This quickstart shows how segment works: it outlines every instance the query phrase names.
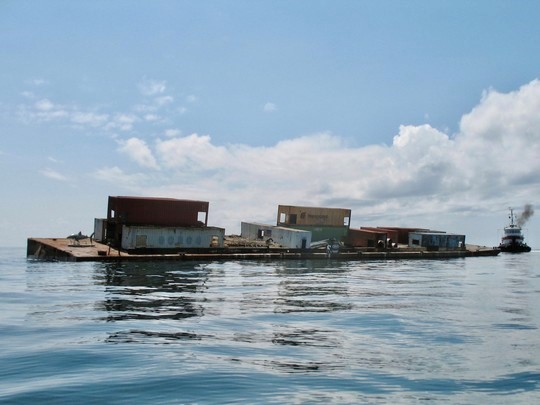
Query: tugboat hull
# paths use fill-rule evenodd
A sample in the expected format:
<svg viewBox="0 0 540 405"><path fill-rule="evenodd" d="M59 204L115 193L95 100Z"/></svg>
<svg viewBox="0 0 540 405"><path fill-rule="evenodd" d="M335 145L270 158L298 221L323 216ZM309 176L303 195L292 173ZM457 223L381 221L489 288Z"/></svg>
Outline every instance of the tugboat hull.
<svg viewBox="0 0 540 405"><path fill-rule="evenodd" d="M515 253L519 253L530 252L531 248L524 242L524 238L522 233L522 229L519 225L514 222L515 217L512 208L510 208L510 224L504 228L504 235L501 240L499 247L501 252Z"/></svg>
<svg viewBox="0 0 540 405"><path fill-rule="evenodd" d="M500 246L500 248L501 252L512 253L519 253L530 252L532 248L527 245L516 245L512 246L511 245L507 246Z"/></svg>

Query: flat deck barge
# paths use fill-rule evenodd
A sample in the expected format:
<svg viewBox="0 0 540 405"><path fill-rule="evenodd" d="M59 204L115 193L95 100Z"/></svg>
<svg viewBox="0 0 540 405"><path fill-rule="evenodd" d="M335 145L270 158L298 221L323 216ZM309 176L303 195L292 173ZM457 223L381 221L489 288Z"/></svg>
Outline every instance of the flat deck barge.
<svg viewBox="0 0 540 405"><path fill-rule="evenodd" d="M498 248L473 245L466 245L463 249L451 250L431 250L419 248L402 247L378 250L373 248L355 249L344 249L328 256L326 251L318 249L293 249L270 247L239 247L205 248L178 250L173 253L164 253L156 252L152 253L118 250L102 243L86 240L76 244L72 239L62 238L28 238L27 243L27 258L75 262L94 261L98 262L117 261L198 261L275 260L308 259L364 260L429 259L440 259L483 256L496 256L501 252Z"/></svg>

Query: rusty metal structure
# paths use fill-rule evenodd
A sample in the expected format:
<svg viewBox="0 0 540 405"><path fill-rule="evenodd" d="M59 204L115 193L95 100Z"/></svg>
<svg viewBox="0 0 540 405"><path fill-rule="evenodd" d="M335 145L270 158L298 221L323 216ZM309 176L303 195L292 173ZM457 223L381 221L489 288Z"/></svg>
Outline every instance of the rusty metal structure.
<svg viewBox="0 0 540 405"><path fill-rule="evenodd" d="M354 247L372 248L381 247L387 247L388 232L381 230L377 230L376 228L366 229L365 228L357 229L351 228L348 233L343 239L344 244L347 246Z"/></svg>
<svg viewBox="0 0 540 405"><path fill-rule="evenodd" d="M122 239L122 232L123 226L143 226L166 227L207 227L209 203L204 201L184 200L169 198L138 197L124 196L109 196L106 225L106 240L113 246L120 246Z"/></svg>
<svg viewBox="0 0 540 405"><path fill-rule="evenodd" d="M397 232L397 237L392 237L393 240L398 243L407 245L409 242L409 232L434 232L424 228L401 227L384 226L376 228L381 229L387 231L392 231Z"/></svg>

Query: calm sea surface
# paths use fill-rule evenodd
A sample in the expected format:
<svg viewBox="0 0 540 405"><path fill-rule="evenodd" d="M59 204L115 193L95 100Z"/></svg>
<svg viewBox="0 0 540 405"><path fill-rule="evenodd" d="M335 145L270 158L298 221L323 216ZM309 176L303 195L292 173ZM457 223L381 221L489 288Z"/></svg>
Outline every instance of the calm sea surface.
<svg viewBox="0 0 540 405"><path fill-rule="evenodd" d="M516 255L502 254L497 257L442 260L348 262L318 261L173 263L63 263L26 260L24 249L0 249L0 401L5 403L194 404L252 403L269 404L435 403L462 404L540 404L540 252Z"/></svg>

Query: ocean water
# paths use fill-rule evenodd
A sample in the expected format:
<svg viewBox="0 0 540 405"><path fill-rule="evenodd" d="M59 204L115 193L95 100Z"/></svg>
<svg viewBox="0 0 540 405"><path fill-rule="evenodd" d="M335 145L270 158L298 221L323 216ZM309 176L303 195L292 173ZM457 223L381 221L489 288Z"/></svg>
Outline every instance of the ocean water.
<svg viewBox="0 0 540 405"><path fill-rule="evenodd" d="M364 403L527 404L540 403L540 251L517 255L502 254L497 257L433 260L345 262L331 261L116 263L67 263L26 260L24 249L0 249L0 402L19 404L150 404L351 404Z"/></svg>

